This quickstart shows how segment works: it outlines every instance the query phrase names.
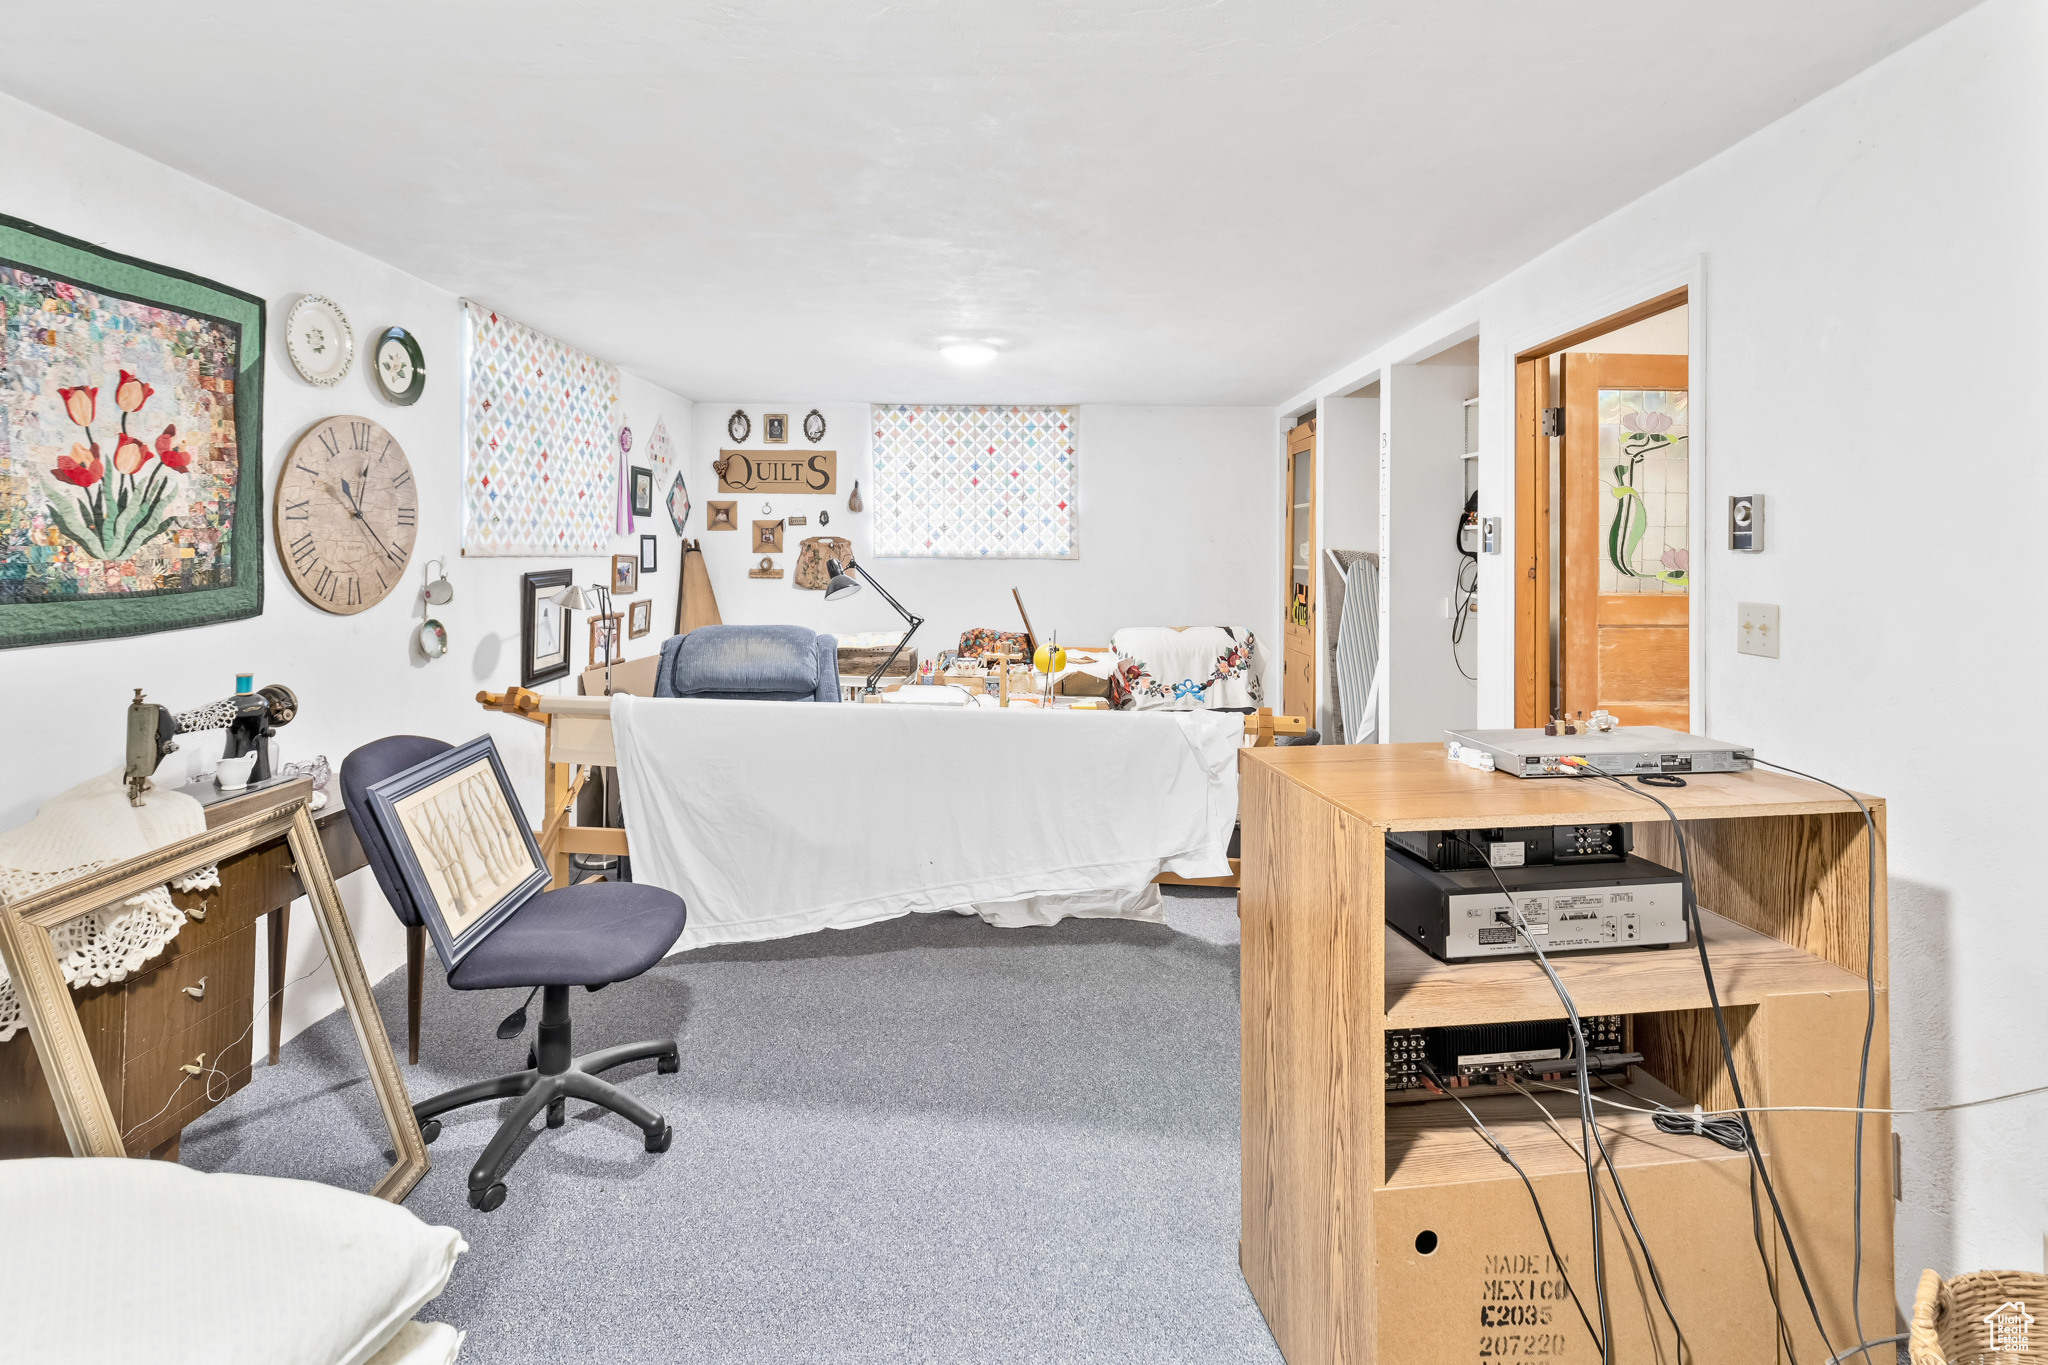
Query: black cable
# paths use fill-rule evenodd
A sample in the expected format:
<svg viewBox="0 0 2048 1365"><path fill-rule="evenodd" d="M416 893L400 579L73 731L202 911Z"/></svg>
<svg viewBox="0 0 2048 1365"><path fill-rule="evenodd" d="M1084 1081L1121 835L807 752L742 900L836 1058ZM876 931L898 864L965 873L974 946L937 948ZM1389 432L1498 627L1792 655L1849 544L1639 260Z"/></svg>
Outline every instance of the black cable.
<svg viewBox="0 0 2048 1365"><path fill-rule="evenodd" d="M1608 1171L1627 1221L1643 1256L1662 1307L1673 1328L1682 1362L1693 1354L1672 1311L1656 1263L1634 1215L1622 1181L1593 1114L1587 1044L1574 1001L1527 928L1503 879L1483 852L1459 835L1447 833L1446 838L1462 844L1478 856L1508 903L1510 915L1567 1010L1575 1040L1582 1127L1582 1151L1594 1191L1596 1282L1602 1291L1603 1326L1606 1316L1600 1246L1597 1177L1592 1155L1596 1148Z"/></svg>
<svg viewBox="0 0 2048 1365"><path fill-rule="evenodd" d="M1704 1136L1733 1151L1744 1151L1749 1140L1748 1126L1742 1116L1709 1118L1666 1108L1652 1116L1652 1122L1658 1130L1670 1135L1693 1135Z"/></svg>
<svg viewBox="0 0 2048 1365"><path fill-rule="evenodd" d="M1476 559L1462 560L1454 577L1452 648L1454 664L1468 681L1477 682L1476 674L1466 672L1461 658L1458 653L1472 612L1471 607L1476 596L1478 571ZM1468 569L1471 581L1469 587L1466 581Z"/></svg>
<svg viewBox="0 0 2048 1365"><path fill-rule="evenodd" d="M1529 1194L1553 1260L1589 1335L1601 1349L1604 1359L1607 1351L1604 1340L1593 1324L1571 1282L1563 1259L1558 1251L1539 1197L1526 1172L1501 1140L1497 1138L1472 1109L1455 1093L1426 1057L1417 1058L1422 1068L1437 1085L1438 1090L1458 1103L1482 1137L1521 1178Z"/></svg>
<svg viewBox="0 0 2048 1365"><path fill-rule="evenodd" d="M1468 847L1491 874L1507 899L1509 922L1531 947L1566 1009L1574 1041L1582 1134L1581 1153L1585 1166L1588 1189L1596 1302L1600 1316L1603 1365L1613 1365L1608 1346L1612 1329L1605 1270L1597 1168L1594 1164L1589 1076L1583 1030L1575 1006L1527 929L1511 895L1492 866L1490 857L1455 833L1447 831L1445 837Z"/></svg>
<svg viewBox="0 0 2048 1365"><path fill-rule="evenodd" d="M1732 1041L1707 950L1703 926L1700 922L1690 866L1689 843L1677 815L1664 800L1648 790L1633 786L1583 760L1573 770L1605 779L1622 790L1657 803L1669 819L1680 851L1683 916L1691 923L1726 1069L1738 1110L1749 1111L1733 1055ZM1830 1356L1835 1353L1820 1316L1813 1293L1773 1183L1756 1144L1752 1126L1746 1150L1755 1176L1760 1178L1772 1207L1774 1218L1819 1335ZM1782 1311L1759 1227L1755 1228L1757 1247L1783 1331ZM1788 1365L1797 1365L1790 1346L1789 1331L1785 1331Z"/></svg>
<svg viewBox="0 0 2048 1365"><path fill-rule="evenodd" d="M1870 1057L1876 1019L1874 975L1875 963L1875 913L1877 833L1872 815L1862 799L1850 790L1823 779L1765 760L1751 758L1753 762L1830 787L1852 800L1864 818L1869 841L1867 868L1866 981L1867 1012L1859 1066L1854 1139L1853 1218L1854 1267L1852 1273L1852 1314L1857 1334L1861 1337L1860 1286L1863 1263L1863 1205L1865 1108ZM1866 1348L1861 1351L1866 1361L1870 1360Z"/></svg>

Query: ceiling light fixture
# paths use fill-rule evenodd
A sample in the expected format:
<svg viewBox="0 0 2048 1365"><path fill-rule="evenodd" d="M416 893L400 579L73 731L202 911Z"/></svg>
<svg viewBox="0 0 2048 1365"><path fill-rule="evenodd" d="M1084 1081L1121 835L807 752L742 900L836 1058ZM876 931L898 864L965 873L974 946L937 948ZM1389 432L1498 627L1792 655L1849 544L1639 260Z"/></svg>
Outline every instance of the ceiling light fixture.
<svg viewBox="0 0 2048 1365"><path fill-rule="evenodd" d="M965 342L944 345L939 353L952 364L963 367L972 368L987 364L997 358L998 353L993 347L978 343Z"/></svg>

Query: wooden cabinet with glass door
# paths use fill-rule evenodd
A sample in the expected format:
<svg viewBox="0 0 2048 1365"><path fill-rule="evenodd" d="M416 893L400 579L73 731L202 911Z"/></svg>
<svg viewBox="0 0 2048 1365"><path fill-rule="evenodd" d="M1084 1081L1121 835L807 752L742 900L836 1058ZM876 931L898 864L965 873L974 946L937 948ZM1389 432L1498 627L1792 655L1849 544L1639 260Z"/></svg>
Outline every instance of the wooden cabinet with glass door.
<svg viewBox="0 0 2048 1365"><path fill-rule="evenodd" d="M1315 716L1315 493L1316 419L1311 415L1288 433L1285 598L1283 605L1283 652L1285 668L1282 700L1284 715L1311 717Z"/></svg>

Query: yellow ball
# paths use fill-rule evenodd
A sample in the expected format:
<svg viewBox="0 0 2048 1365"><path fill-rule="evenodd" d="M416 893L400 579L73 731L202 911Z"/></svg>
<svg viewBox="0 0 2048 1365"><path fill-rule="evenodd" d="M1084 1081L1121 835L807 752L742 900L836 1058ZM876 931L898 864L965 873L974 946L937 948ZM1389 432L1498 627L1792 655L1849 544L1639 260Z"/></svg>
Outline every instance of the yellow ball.
<svg viewBox="0 0 2048 1365"><path fill-rule="evenodd" d="M1034 655L1034 666L1039 673L1057 673L1066 667L1067 657L1064 649L1049 644L1039 646Z"/></svg>

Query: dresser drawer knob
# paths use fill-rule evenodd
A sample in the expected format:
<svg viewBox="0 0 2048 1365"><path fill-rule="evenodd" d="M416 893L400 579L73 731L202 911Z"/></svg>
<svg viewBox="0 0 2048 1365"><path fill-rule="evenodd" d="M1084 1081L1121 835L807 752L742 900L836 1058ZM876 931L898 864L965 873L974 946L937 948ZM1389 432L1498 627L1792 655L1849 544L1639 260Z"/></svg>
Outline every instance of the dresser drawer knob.
<svg viewBox="0 0 2048 1365"><path fill-rule="evenodd" d="M192 1076L200 1075L205 1069L205 1053L200 1053L195 1062L181 1065L179 1069L186 1074Z"/></svg>
<svg viewBox="0 0 2048 1365"><path fill-rule="evenodd" d="M183 992L196 1001L205 999L207 978L203 976L196 985L183 988Z"/></svg>

